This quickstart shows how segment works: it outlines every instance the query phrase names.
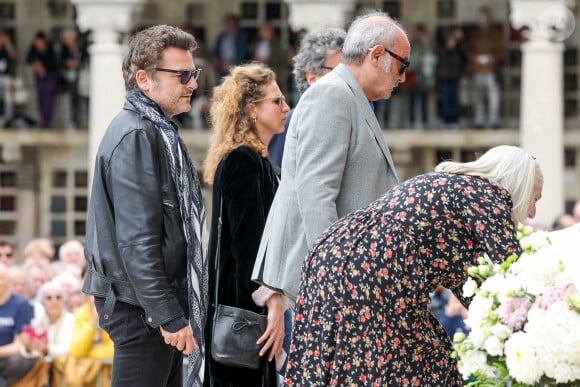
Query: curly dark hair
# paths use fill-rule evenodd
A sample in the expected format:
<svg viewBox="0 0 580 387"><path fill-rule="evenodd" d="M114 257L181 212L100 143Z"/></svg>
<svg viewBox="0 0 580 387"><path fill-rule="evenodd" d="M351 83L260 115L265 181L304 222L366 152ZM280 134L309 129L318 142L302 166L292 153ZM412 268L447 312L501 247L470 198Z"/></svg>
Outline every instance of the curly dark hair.
<svg viewBox="0 0 580 387"><path fill-rule="evenodd" d="M162 53L166 48L173 47L193 52L198 46L194 37L190 34L177 27L166 25L157 25L138 32L131 37L129 44L129 49L123 61L122 69L126 90L138 90L137 83L135 77L136 72L141 69L149 71L160 63L162 59Z"/></svg>

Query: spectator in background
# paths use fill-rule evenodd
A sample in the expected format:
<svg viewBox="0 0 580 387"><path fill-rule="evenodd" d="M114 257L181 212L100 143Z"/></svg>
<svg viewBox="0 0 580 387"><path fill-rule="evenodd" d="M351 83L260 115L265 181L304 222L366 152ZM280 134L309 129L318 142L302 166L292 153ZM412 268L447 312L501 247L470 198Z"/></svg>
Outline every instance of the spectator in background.
<svg viewBox="0 0 580 387"><path fill-rule="evenodd" d="M52 123L54 110L54 103L57 89L58 79L58 63L51 43L47 35L42 31L38 31L35 35L27 55L27 62L33 67L37 96L37 103L41 121L41 127L45 128L49 128Z"/></svg>
<svg viewBox="0 0 580 387"><path fill-rule="evenodd" d="M76 310L84 305L86 301L85 297L86 295L79 290L69 295L67 306L68 310L72 313L75 313Z"/></svg>
<svg viewBox="0 0 580 387"><path fill-rule="evenodd" d="M436 319L440 321L441 317L443 314L448 302L450 291L441 285L438 285L434 291L430 293L430 302L428 306L429 311Z"/></svg>
<svg viewBox="0 0 580 387"><path fill-rule="evenodd" d="M189 115L193 129L208 129L208 124L207 117L211 104L210 100L215 82L215 72L212 63L212 58L207 46L202 38L202 29L190 25L186 25L183 30L194 36L199 45L194 58L194 65L202 70L197 80L198 87L193 93L191 99L191 108L190 112L181 113L179 116L185 117Z"/></svg>
<svg viewBox="0 0 580 387"><path fill-rule="evenodd" d="M81 291L81 280L77 276L70 272L65 271L65 272L53 277L51 281L57 282L59 284L64 288L67 294L67 300L65 306L70 312L76 306L69 304L69 302L73 296ZM76 298L72 301L77 302Z"/></svg>
<svg viewBox="0 0 580 387"><path fill-rule="evenodd" d="M461 28L457 27L449 33L445 35L439 45L437 53L436 79L439 113L445 129L458 129L460 116L462 107L460 101L460 82L461 78L464 74L467 61L464 44L464 35Z"/></svg>
<svg viewBox="0 0 580 387"><path fill-rule="evenodd" d="M79 69L76 94L78 98L76 102L77 108L76 112L77 116L77 124L79 128L84 128L88 127L89 115L90 89L90 55L88 51L90 32L80 36L81 43L81 47L83 47L83 52L85 56L81 62Z"/></svg>
<svg viewBox="0 0 580 387"><path fill-rule="evenodd" d="M11 287L12 293L20 296L28 300L29 300L30 296L30 287L31 283L30 278L28 271L24 265L14 265L9 267L9 272L10 280L12 285Z"/></svg>
<svg viewBox="0 0 580 387"><path fill-rule="evenodd" d="M88 53L86 49L79 40L78 34L75 30L67 29L62 32L60 37L59 68L59 75L58 79L59 83L58 94L61 125L68 130L77 127L79 122L78 111L78 85L80 69L88 59Z"/></svg>
<svg viewBox="0 0 580 387"><path fill-rule="evenodd" d="M499 113L500 95L497 80L497 73L507 51L505 40L501 30L492 24L491 10L486 7L481 7L479 14L477 28L470 32L468 36L468 45L467 49L470 67L473 76L474 98L474 127L479 128L490 127L496 129L500 127Z"/></svg>
<svg viewBox="0 0 580 387"><path fill-rule="evenodd" d="M300 93L304 93L313 83L334 69L340 62L342 55L342 48L346 34L343 29L332 27L327 27L317 32L309 33L304 36L301 42L299 51L294 58L294 68L293 72L295 81ZM288 111L284 132L273 136L268 147L271 159L278 170L278 174L281 167L286 134L294 109Z"/></svg>
<svg viewBox="0 0 580 387"><path fill-rule="evenodd" d="M260 26L258 40L254 43L253 52L253 60L265 64L275 72L278 83L283 94L286 96L290 88L289 79L289 71L288 54L285 50L286 46L283 45L272 21L266 21Z"/></svg>
<svg viewBox="0 0 580 387"><path fill-rule="evenodd" d="M220 32L215 42L212 53L215 69L216 85L221 83L221 79L228 74L231 67L241 64L244 60L248 59L248 43L246 34L239 28L239 20L237 16L233 14L227 14L224 20L224 30Z"/></svg>
<svg viewBox="0 0 580 387"><path fill-rule="evenodd" d="M0 240L0 262L8 266L11 266L15 264L17 260L15 246L14 244L8 241L4 240Z"/></svg>
<svg viewBox="0 0 580 387"><path fill-rule="evenodd" d="M82 269L81 277L83 276L87 266L87 262L84 253L84 245L80 241L76 240L69 240L61 245L58 251L59 260L64 263L76 265Z"/></svg>
<svg viewBox="0 0 580 387"><path fill-rule="evenodd" d="M35 238L27 243L23 251L24 264L28 266L37 266L41 268L45 268L50 265L54 258L55 254L55 247L53 243L50 239L46 238Z"/></svg>
<svg viewBox="0 0 580 387"><path fill-rule="evenodd" d="M448 289L449 294L448 301L443 314L441 315L439 320L450 339L453 339L454 333L461 332L467 334L468 330L464 322L468 315L468 311L466 307L462 305L462 304L455 294Z"/></svg>
<svg viewBox="0 0 580 387"><path fill-rule="evenodd" d="M36 334L46 333L46 340L41 339L30 334L24 333L22 339L25 348L24 352L27 357L46 357L53 361L68 355L70 349L74 324L74 316L66 310L67 293L63 286L57 282L49 281L40 288L39 297L44 308L45 312L42 316L35 316L31 323L31 327L35 330Z"/></svg>
<svg viewBox="0 0 580 387"><path fill-rule="evenodd" d="M99 318L94 303L94 298L85 294L82 295L83 303L74 313L74 325L70 353L65 362L63 371L65 378L67 387L84 387L95 386L96 379L100 374L100 387L109 387L111 376L111 365L103 366L103 360L112 360L114 353L114 345L108 334L104 330L100 328L98 322Z"/></svg>
<svg viewBox="0 0 580 387"><path fill-rule="evenodd" d="M2 120L0 120L0 127L4 126L12 120L14 114L13 87L14 66L17 59L17 53L12 42L11 38L1 26L0 28L0 99L2 102Z"/></svg>
<svg viewBox="0 0 580 387"><path fill-rule="evenodd" d="M408 128L419 128L423 129L428 128L428 115L429 93L434 85L434 74L436 58L427 27L421 23L416 25L411 35L411 45L412 49L409 61L410 63L404 87L408 92L409 106L409 115ZM418 100L420 111L420 123L416 119L416 104Z"/></svg>
<svg viewBox="0 0 580 387"><path fill-rule="evenodd" d="M34 316L38 317L44 314L44 308L42 305L39 295L40 288L51 279L50 274L46 267L30 266L24 265L28 271L30 284L29 295L29 300L32 304L34 308Z"/></svg>
<svg viewBox="0 0 580 387"><path fill-rule="evenodd" d="M23 327L29 325L33 316L33 309L26 299L20 296L13 294L11 290L11 282L8 269L4 264L0 263L0 387L6 387L20 380L36 363L38 359L29 359L25 358L20 355L20 350L22 343L21 338Z"/></svg>
<svg viewBox="0 0 580 387"><path fill-rule="evenodd" d="M49 275L52 280L58 276L64 275L69 276L75 280L81 283L83 275L82 268L76 264L70 263L66 263L58 260L51 263L48 268Z"/></svg>

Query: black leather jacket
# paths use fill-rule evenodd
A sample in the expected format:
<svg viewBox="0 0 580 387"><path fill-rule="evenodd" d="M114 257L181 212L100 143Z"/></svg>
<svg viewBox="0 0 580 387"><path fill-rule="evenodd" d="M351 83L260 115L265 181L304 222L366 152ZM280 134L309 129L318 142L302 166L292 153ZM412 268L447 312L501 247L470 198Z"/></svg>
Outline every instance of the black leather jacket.
<svg viewBox="0 0 580 387"><path fill-rule="evenodd" d="M102 140L96 158L88 218L85 254L88 261L88 270L83 286L83 292L106 298L105 309L101 314L101 321L106 320L116 300L143 307L146 324L154 328L182 316L188 317L187 296L187 271L186 244L177 197L161 133L149 120L141 119L134 105L126 101L123 109L110 124Z"/></svg>

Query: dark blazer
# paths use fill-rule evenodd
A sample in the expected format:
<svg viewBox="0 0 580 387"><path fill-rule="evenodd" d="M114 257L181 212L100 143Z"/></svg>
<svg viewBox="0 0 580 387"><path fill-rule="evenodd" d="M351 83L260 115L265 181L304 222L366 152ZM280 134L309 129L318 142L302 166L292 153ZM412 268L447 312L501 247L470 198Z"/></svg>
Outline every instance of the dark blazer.
<svg viewBox="0 0 580 387"><path fill-rule="evenodd" d="M217 169L213 186L213 205L209 249L209 285L210 303L213 303L216 274L215 267L215 256L217 245L217 229L220 212L220 202L223 197L222 230L220 248L220 287L218 291L218 302L262 313L266 310L253 302L251 294L260 286L251 280L251 275L268 212L278 185L276 175L270 161L259 154L251 147L243 145L235 149L220 162ZM219 378L221 382L239 383L243 381L244 386L261 386L262 372L268 372L275 384L275 371L273 366L270 370L253 371L224 366L211 361L211 325L214 309L212 304L207 321L206 330L206 364L210 366L209 374L211 378Z"/></svg>

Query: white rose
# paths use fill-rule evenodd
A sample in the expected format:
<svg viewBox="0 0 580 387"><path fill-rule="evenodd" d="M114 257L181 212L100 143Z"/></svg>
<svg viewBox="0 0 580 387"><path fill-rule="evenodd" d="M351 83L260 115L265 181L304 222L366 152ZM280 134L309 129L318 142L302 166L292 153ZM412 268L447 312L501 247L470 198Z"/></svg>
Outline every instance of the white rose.
<svg viewBox="0 0 580 387"><path fill-rule="evenodd" d="M497 337L498 339L502 341L508 338L512 333L511 329L506 325L504 324L498 323L491 327L490 329L493 335Z"/></svg>
<svg viewBox="0 0 580 387"><path fill-rule="evenodd" d="M469 278L465 283L463 286L463 293L464 297L472 297L475 293L478 287L477 283L473 278Z"/></svg>
<svg viewBox="0 0 580 387"><path fill-rule="evenodd" d="M479 328L473 328L469 334L469 336L475 348L484 348L485 337L485 333L483 329Z"/></svg>
<svg viewBox="0 0 580 387"><path fill-rule="evenodd" d="M503 353L503 345L499 338L493 335L488 337L485 341L484 347L488 354L492 356L501 356Z"/></svg>

